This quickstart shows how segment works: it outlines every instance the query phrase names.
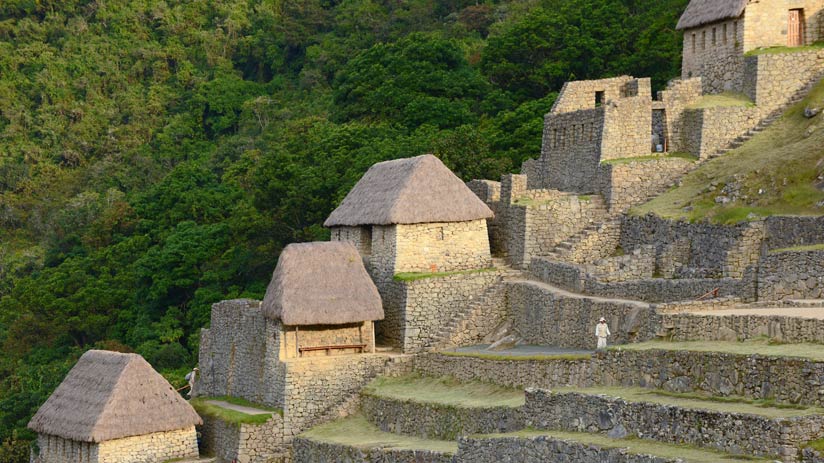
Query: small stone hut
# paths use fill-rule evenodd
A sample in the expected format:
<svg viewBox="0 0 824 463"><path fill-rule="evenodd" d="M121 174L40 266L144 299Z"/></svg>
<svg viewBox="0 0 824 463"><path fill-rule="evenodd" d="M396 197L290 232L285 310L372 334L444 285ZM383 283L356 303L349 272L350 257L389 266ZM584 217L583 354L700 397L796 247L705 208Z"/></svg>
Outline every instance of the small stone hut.
<svg viewBox="0 0 824 463"><path fill-rule="evenodd" d="M744 54L755 49L782 46L797 47L811 44L824 38L823 0L691 0L676 28L684 32L682 78L703 77L705 91L713 93L727 90L741 91L744 74Z"/></svg>
<svg viewBox="0 0 824 463"><path fill-rule="evenodd" d="M368 263L370 271L379 283L391 279L394 274L406 272L445 272L487 268L492 266L486 220L493 217L493 212L456 176L433 154L416 157L383 162L373 165L326 220L324 225L332 229L332 240L351 242Z"/></svg>
<svg viewBox="0 0 824 463"><path fill-rule="evenodd" d="M152 366L139 355L97 350L90 350L83 355L54 392L29 422L28 427L38 433L37 444L39 454L34 461L42 463L159 463L174 459L198 457L198 450L195 426L203 423L197 413Z"/></svg>
<svg viewBox="0 0 824 463"><path fill-rule="evenodd" d="M352 244L344 242L314 242L288 245L281 254L261 307L264 317L278 323L277 333L281 359L310 356L375 352L374 330L374 321L384 319L384 313L381 298L375 285L369 276L356 249Z"/></svg>

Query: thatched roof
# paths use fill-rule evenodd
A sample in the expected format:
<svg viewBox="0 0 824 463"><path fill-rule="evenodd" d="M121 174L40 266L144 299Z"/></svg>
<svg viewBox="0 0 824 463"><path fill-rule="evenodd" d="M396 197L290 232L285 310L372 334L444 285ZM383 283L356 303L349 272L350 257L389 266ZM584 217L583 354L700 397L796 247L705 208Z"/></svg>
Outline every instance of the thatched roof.
<svg viewBox="0 0 824 463"><path fill-rule="evenodd" d="M444 222L459 222L491 218L494 214L474 193L437 158L431 154L416 157L383 162L373 165L331 214L324 224L328 227L341 226L406 224Z"/></svg>
<svg viewBox="0 0 824 463"><path fill-rule="evenodd" d="M685 11L678 22L677 29L680 30L693 28L712 23L740 17L743 14L747 4L747 0L691 0Z"/></svg>
<svg viewBox="0 0 824 463"><path fill-rule="evenodd" d="M38 433L54 435L70 440L97 443L114 439L182 429L203 423L196 412L152 366L139 355L97 350L90 350L83 355L62 382L29 422L28 427Z"/></svg>
<svg viewBox="0 0 824 463"><path fill-rule="evenodd" d="M280 319L284 325L335 325L383 319L384 315L381 299L376 287L366 271L361 256L352 244L345 242L315 242L288 245L282 252L262 304L263 315L273 319Z"/></svg>

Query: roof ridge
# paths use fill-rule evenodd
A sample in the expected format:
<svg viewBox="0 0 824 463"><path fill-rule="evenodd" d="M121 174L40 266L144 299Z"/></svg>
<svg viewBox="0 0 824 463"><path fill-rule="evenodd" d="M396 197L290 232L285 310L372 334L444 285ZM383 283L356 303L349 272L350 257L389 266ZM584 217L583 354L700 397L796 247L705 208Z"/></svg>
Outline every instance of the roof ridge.
<svg viewBox="0 0 824 463"><path fill-rule="evenodd" d="M101 424L105 415L110 406L113 406L118 389L122 386L121 381L127 369L137 357L135 354L121 353L128 356L129 360L124 363L115 381L114 382L109 394L107 400L100 411L96 416L95 424L90 429L91 440L94 442L103 442L97 438L98 432L98 428Z"/></svg>
<svg viewBox="0 0 824 463"><path fill-rule="evenodd" d="M425 154L406 159L410 160L413 167L411 174L405 177L402 184L398 189L389 212L389 216L393 222L396 221L396 210L400 207L401 200L414 182L413 181L421 171L420 167L422 163L426 158L428 156L435 156L430 154Z"/></svg>

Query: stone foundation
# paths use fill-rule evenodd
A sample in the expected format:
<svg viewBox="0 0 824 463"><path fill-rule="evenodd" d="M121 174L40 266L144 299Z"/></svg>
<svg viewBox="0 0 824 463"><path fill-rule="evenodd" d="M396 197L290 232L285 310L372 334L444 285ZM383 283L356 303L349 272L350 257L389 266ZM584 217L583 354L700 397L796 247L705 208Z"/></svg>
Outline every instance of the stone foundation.
<svg viewBox="0 0 824 463"><path fill-rule="evenodd" d="M283 454L288 454L288 450L284 445L284 424L281 416L276 413L264 424L239 424L227 422L217 418L206 415L202 416L203 422L201 429L201 446L204 454L212 455L217 459L217 463L262 463L283 462Z"/></svg>
<svg viewBox="0 0 824 463"><path fill-rule="evenodd" d="M761 259L758 266L758 300L808 299L824 299L824 250L821 251L796 251L782 252L768 255Z"/></svg>
<svg viewBox="0 0 824 463"><path fill-rule="evenodd" d="M349 463L453 463L453 455L444 453L422 450L404 450L377 448L358 448L331 443L319 442L304 438L297 438L293 444L293 457L295 462L324 462Z"/></svg>
<svg viewBox="0 0 824 463"><path fill-rule="evenodd" d="M37 444L39 448L38 463L132 463L163 462L176 459L189 458L196 458L198 454L197 439L195 426L179 430L161 432L110 440L99 443L77 442L55 436L39 434Z"/></svg>

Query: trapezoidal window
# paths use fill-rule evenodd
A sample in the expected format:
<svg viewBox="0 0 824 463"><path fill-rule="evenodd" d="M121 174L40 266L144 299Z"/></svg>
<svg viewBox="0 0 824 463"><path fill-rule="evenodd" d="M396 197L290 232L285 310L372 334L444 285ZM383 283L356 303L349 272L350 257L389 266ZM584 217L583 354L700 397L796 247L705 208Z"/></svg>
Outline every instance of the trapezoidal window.
<svg viewBox="0 0 824 463"><path fill-rule="evenodd" d="M603 91L596 91L595 94L595 107L599 107L603 105L604 101L605 92Z"/></svg>
<svg viewBox="0 0 824 463"><path fill-rule="evenodd" d="M728 26L725 22L725 24L723 24L723 28L722 32L723 36L722 41L725 46L728 42Z"/></svg>
<svg viewBox="0 0 824 463"><path fill-rule="evenodd" d="M695 33L692 33L692 52L693 54L696 53L696 44L697 40L696 35Z"/></svg>

